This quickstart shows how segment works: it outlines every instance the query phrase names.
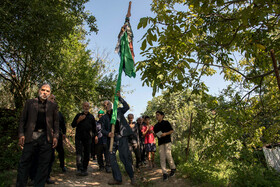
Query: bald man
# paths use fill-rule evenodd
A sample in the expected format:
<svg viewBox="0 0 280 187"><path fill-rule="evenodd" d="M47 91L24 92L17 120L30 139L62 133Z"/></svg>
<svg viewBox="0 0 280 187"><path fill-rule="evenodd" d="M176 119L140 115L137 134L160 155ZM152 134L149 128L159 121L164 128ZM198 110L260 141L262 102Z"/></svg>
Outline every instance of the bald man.
<svg viewBox="0 0 280 187"><path fill-rule="evenodd" d="M94 116L89 112L90 106L91 105L87 102L82 103L83 112L76 115L72 123L72 127L77 129L76 130L75 140L76 154L77 175L83 176L87 176L88 175L87 170L88 165L90 156L90 148L93 136L98 140L97 136L96 135L96 122Z"/></svg>

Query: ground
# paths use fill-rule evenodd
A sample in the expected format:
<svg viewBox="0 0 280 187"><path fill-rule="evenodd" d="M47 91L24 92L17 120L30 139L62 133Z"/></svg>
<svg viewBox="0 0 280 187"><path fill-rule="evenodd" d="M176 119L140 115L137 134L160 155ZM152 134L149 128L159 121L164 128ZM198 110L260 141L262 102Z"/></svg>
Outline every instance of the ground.
<svg viewBox="0 0 280 187"><path fill-rule="evenodd" d="M76 176L75 157L75 149L68 139L64 143L65 148L66 152L66 157L67 172L63 173L59 167L59 162L57 158L53 166L53 171L51 174L51 179L55 181L55 184L50 185L46 184L46 187L78 187L99 186L106 187L111 186L106 183L112 178L112 173L107 173L104 171L99 171L97 162L90 160L88 170L89 176ZM143 166L139 172L135 172L136 185L134 186L143 187L141 186L150 187L187 187L191 186L189 180L182 178L177 172L174 177L170 178L166 181L162 182L162 174L161 170L159 166L151 169L147 167ZM125 173L124 169L121 169L123 176L123 184L118 186L131 186L129 177ZM16 182L16 176L12 183L15 184ZM15 185L10 186L14 187ZM122 166L119 167L122 168ZM13 172L16 173L16 171Z"/></svg>
<svg viewBox="0 0 280 187"><path fill-rule="evenodd" d="M55 181L55 185L46 185L46 187L59 187L57 186L66 187L70 187L74 186L76 187L99 186L106 187L111 185L107 184L108 180L112 179L112 173L107 173L103 170L102 172L98 171L98 166L96 161L90 161L88 171L89 175L84 177L80 176L76 176L76 170L74 166L73 167L67 166L69 170L65 173L56 172L52 175L51 179ZM135 175L137 186L153 186L168 187L172 186L181 187L186 187L191 186L187 180L179 177L175 175L175 176L164 182L162 180L162 176L161 169L158 167L151 169L145 168L147 167L142 167L140 172L136 172ZM124 174L123 177L123 184L118 186L131 186L130 181L128 176Z"/></svg>

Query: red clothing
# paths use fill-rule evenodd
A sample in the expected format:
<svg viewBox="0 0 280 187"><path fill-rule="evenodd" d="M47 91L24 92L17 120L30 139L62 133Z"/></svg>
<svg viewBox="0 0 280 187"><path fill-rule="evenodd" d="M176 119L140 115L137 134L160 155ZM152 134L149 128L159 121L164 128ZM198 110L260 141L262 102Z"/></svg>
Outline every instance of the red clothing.
<svg viewBox="0 0 280 187"><path fill-rule="evenodd" d="M145 135L145 139L144 144L153 143L154 143L155 140L153 132L154 128L154 126L150 126L149 130L148 131ZM146 132L147 128L147 126L142 126L142 129L141 130L143 134Z"/></svg>

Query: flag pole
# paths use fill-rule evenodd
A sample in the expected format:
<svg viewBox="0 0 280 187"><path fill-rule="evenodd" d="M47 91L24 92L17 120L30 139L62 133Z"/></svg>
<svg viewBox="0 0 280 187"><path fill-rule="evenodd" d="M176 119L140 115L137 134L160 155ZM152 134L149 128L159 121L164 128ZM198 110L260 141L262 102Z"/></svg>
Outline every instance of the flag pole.
<svg viewBox="0 0 280 187"><path fill-rule="evenodd" d="M114 135L111 137L110 138L110 143L109 152L112 152L113 150L114 136L115 131L115 127L117 116L117 111L119 96L118 97L118 92L120 92L121 80L123 68L123 60L121 60L119 70L118 78L115 92L114 101L112 117L110 124L111 122L111 133ZM130 0L126 17L128 17L128 19L131 15L131 6L132 2ZM121 31L122 33L122 30Z"/></svg>

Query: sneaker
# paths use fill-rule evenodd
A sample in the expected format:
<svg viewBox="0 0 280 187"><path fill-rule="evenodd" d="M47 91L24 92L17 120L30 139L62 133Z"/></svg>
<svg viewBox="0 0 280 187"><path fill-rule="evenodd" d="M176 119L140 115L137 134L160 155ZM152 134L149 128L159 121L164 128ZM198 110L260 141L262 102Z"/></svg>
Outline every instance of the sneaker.
<svg viewBox="0 0 280 187"><path fill-rule="evenodd" d="M173 177L175 175L176 169L171 169L171 171L169 175L169 177Z"/></svg>
<svg viewBox="0 0 280 187"><path fill-rule="evenodd" d="M109 181L108 180L108 185L121 185L122 183L122 181L118 181L114 179L113 179Z"/></svg>
<svg viewBox="0 0 280 187"><path fill-rule="evenodd" d="M163 174L163 181L169 180L168 179L168 174Z"/></svg>

